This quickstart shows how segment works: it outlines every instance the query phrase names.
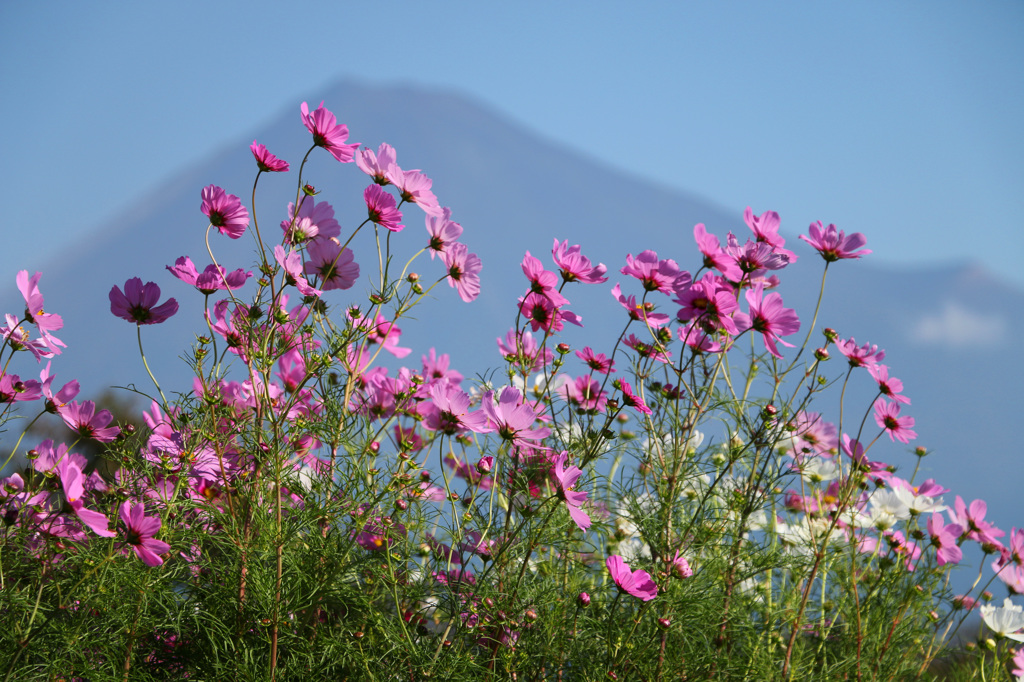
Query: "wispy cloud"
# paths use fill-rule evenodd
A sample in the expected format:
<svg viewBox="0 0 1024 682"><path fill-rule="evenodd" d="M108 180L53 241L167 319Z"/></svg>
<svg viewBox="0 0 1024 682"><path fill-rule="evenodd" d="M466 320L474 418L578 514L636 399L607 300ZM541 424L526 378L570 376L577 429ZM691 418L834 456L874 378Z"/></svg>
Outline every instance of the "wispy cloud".
<svg viewBox="0 0 1024 682"><path fill-rule="evenodd" d="M1002 316L996 313L978 313L956 302L947 302L941 311L925 314L911 322L909 334L912 340L931 345L940 345L955 349L969 348L997 348L1005 344L1008 338L1008 321Z"/></svg>

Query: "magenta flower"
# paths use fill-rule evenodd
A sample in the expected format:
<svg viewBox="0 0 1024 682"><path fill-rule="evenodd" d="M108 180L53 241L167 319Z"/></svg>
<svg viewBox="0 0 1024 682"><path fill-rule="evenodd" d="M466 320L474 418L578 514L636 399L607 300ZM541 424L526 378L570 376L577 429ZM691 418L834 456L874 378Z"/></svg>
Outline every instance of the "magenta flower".
<svg viewBox="0 0 1024 682"><path fill-rule="evenodd" d="M941 514L933 513L927 524L928 533L931 539L931 544L937 548L938 566L948 563L958 564L962 558L962 550L956 543L964 531L960 525L953 523L945 525Z"/></svg>
<svg viewBox="0 0 1024 682"><path fill-rule="evenodd" d="M52 413L57 413L58 408L63 406L76 397L80 389L79 381L73 380L67 383L55 394L52 392L52 386L55 376L50 374L51 366L49 362L40 374L41 388L42 392L46 399L45 406L46 411Z"/></svg>
<svg viewBox="0 0 1024 682"><path fill-rule="evenodd" d="M301 253L297 251L286 252L282 245L275 245L274 250L275 260L284 269L286 283L296 286L304 296L320 296L322 292L309 284L303 275L303 266Z"/></svg>
<svg viewBox="0 0 1024 682"><path fill-rule="evenodd" d="M605 275L607 268L603 263L593 266L590 260L581 254L581 245L568 246L568 240L561 243L555 238L552 252L553 259L560 269L563 280L567 282L603 283L609 279Z"/></svg>
<svg viewBox="0 0 1024 682"><path fill-rule="evenodd" d="M644 601L650 601L657 596L658 588L648 573L639 569L632 571L621 556L611 554L606 561L606 565L614 581L621 591L625 592Z"/></svg>
<svg viewBox="0 0 1024 682"><path fill-rule="evenodd" d="M471 302L477 298L480 292L480 280L479 273L482 268L482 263L477 255L468 252L468 247L461 243L454 243L442 253L442 259L447 270L447 277L449 285L456 288L459 295L464 302Z"/></svg>
<svg viewBox="0 0 1024 682"><path fill-rule="evenodd" d="M526 441L534 441L542 439L550 435L550 429L543 427L536 429L531 428L538 417L532 407L522 401L522 396L518 390L507 386L502 391L496 405L493 396L493 391L488 392L483 396L481 408L490 420L491 425L501 438L517 445L530 445Z"/></svg>
<svg viewBox="0 0 1024 682"><path fill-rule="evenodd" d="M579 316L567 310L560 310L550 298L541 293L531 292L519 300L520 314L530 322L533 332L542 329L547 332L556 332L562 330L564 320L582 327Z"/></svg>
<svg viewBox="0 0 1024 682"><path fill-rule="evenodd" d="M891 403L879 398L874 404L874 413L876 424L887 432L892 441L898 440L905 444L918 436L911 428L916 423L913 417L899 417L900 407L896 402Z"/></svg>
<svg viewBox="0 0 1024 682"><path fill-rule="evenodd" d="M557 288L559 282L556 274L546 270L540 260L533 256L527 251L520 266L530 283L531 291L544 296L549 300L553 307L558 307L568 304L568 300L560 294Z"/></svg>
<svg viewBox="0 0 1024 682"><path fill-rule="evenodd" d="M592 525L589 515L582 510L581 506L586 501L588 494L583 492L574 491L573 488L582 473L581 469L575 466L565 468L568 458L567 451L562 451L555 461L553 474L555 479L557 497L566 503L570 516L580 529L585 531Z"/></svg>
<svg viewBox="0 0 1024 682"><path fill-rule="evenodd" d="M391 183L387 176L387 172L390 166L396 163L396 153L393 147L386 143L382 143L375 154L371 149L365 148L357 153L355 161L359 169L371 177L376 184L383 186Z"/></svg>
<svg viewBox="0 0 1024 682"><path fill-rule="evenodd" d="M323 147L337 160L344 163L353 161L355 152L359 144L346 144L350 132L345 124L338 124L335 115L323 107L323 101L313 113L309 112L308 104L304 101L300 108L303 124L312 133L315 146Z"/></svg>
<svg viewBox="0 0 1024 682"><path fill-rule="evenodd" d="M677 278L681 275L681 271L675 261L670 259L659 260L655 251L647 249L634 258L632 254L628 254L626 259L627 265L620 270L622 274L632 276L640 280L647 291L660 291L666 294L671 294Z"/></svg>
<svg viewBox="0 0 1024 682"><path fill-rule="evenodd" d="M42 388L40 382L33 380L28 380L22 381L18 375L8 373L0 375L0 404L28 401L32 401L38 399L42 394Z"/></svg>
<svg viewBox="0 0 1024 682"><path fill-rule="evenodd" d="M119 426L108 426L113 420L112 414L107 410L102 410L97 413L95 403L91 401L85 401L81 403L74 402L58 407L58 413L69 428L84 438L88 438L101 442L112 442L120 432Z"/></svg>
<svg viewBox="0 0 1024 682"><path fill-rule="evenodd" d="M1005 532L993 524L984 520L987 513L987 505L985 501L980 499L974 500L969 506L965 504L962 498L958 495L955 500L953 511L949 512L951 521L960 526L968 538L982 545L994 546L1001 545L997 538L1004 536Z"/></svg>
<svg viewBox="0 0 1024 682"><path fill-rule="evenodd" d="M116 316L139 325L157 324L165 321L178 312L178 305L175 299L171 298L159 305L156 304L160 297L160 289L158 285L152 282L147 282L144 286L140 278L135 277L126 281L123 294L119 287L114 286L109 293L111 312Z"/></svg>
<svg viewBox="0 0 1024 682"><path fill-rule="evenodd" d="M307 251L308 259L304 267L306 275L317 275L320 279L320 286L323 291L338 289L349 289L359 277L360 271L359 265L354 262L354 254L350 249L344 248L334 239L316 239L309 243Z"/></svg>
<svg viewBox="0 0 1024 682"><path fill-rule="evenodd" d="M81 498L84 493L84 475L77 463L72 462L70 458L65 458L58 464L57 468L66 499L69 505L81 521L101 537L112 537L116 534L108 529L109 521L106 516L99 512L85 508Z"/></svg>
<svg viewBox="0 0 1024 682"><path fill-rule="evenodd" d="M744 214L744 220L755 235L757 242L767 244L771 247L773 252L784 257L789 264L796 261L798 257L792 252L784 248L785 239L778 234L780 226L780 217L776 211L768 211L755 218L751 208L747 207Z"/></svg>
<svg viewBox="0 0 1024 682"><path fill-rule="evenodd" d="M631 320L643 321L648 326L655 329L668 325L671 319L668 315L653 312L655 308L653 302L647 301L641 304L637 301L635 296L631 294L627 296L622 294L620 286L618 282L611 291L612 296L626 309Z"/></svg>
<svg viewBox="0 0 1024 682"><path fill-rule="evenodd" d="M497 339L498 346L503 358L517 364L531 372L535 372L548 365L553 361L553 351L546 346L540 347L530 331L517 331L510 328L504 339L500 338Z"/></svg>
<svg viewBox="0 0 1024 682"><path fill-rule="evenodd" d="M124 501L119 510L119 515L125 527L124 532L126 542L132 546L138 558L149 567L161 566L164 560L158 555L165 554L171 549L169 544L155 538L156 533L160 530L162 523L159 517L146 517L143 503L133 505L128 501Z"/></svg>
<svg viewBox="0 0 1024 682"><path fill-rule="evenodd" d="M878 346L866 343L859 347L855 344L855 340L852 336L849 340L837 340L836 346L844 356L848 358L849 366L856 367L869 366L877 363L883 360L885 356L885 351L878 349Z"/></svg>
<svg viewBox="0 0 1024 682"><path fill-rule="evenodd" d="M736 258L725 251L721 246L719 239L715 235L708 233L704 224L700 223L695 226L694 235L699 249L704 257L703 262L704 267L719 269L724 277L733 282L739 282L743 277L743 272L736 260Z"/></svg>
<svg viewBox="0 0 1024 682"><path fill-rule="evenodd" d="M0 336L7 340L13 351L26 350L32 353L38 362L45 358L52 358L55 352L47 346L42 338L32 340L30 332L18 324L18 319L9 313L5 315L6 326L0 329Z"/></svg>
<svg viewBox="0 0 1024 682"><path fill-rule="evenodd" d="M866 244L866 238L860 233L853 233L847 237L843 231L837 231L835 224L829 224L827 228L822 229L823 221L817 221L809 226L810 237L799 235L799 237L817 250L824 260L828 263L843 259L854 259L873 252L867 249L857 250Z"/></svg>
<svg viewBox="0 0 1024 682"><path fill-rule="evenodd" d="M285 172L289 170L289 163L279 159L267 150L263 144L258 144L255 139L250 147L259 169L262 172Z"/></svg>
<svg viewBox="0 0 1024 682"><path fill-rule="evenodd" d="M253 273L238 269L228 274L222 266L210 264L200 274L188 256L184 256L177 259L174 266L165 266L173 275L184 282L193 286L202 293L208 296L219 290L234 290L243 286Z"/></svg>
<svg viewBox="0 0 1024 682"><path fill-rule="evenodd" d="M41 272L36 272L30 279L27 270L21 270L16 277L16 283L26 303L25 318L29 323L35 324L43 341L53 354L61 354L60 348L67 346L60 340L49 333L61 329L64 323L59 315L44 312L44 299L38 288L38 282L41 277Z"/></svg>
<svg viewBox="0 0 1024 682"><path fill-rule="evenodd" d="M374 184L367 187L364 191L364 197L367 207L369 220L393 232L401 231L404 227L401 223L402 213L397 209L396 202L393 196L378 185Z"/></svg>
<svg viewBox="0 0 1024 682"><path fill-rule="evenodd" d="M432 260L438 254L442 254L449 247L456 242L463 232L463 228L460 224L450 220L451 210L445 206L441 216L427 215L425 219L426 228L430 236L427 247Z"/></svg>
<svg viewBox="0 0 1024 682"><path fill-rule="evenodd" d="M676 577L682 579L693 576L693 572L686 558L682 556L680 552L677 551L669 567L672 574Z"/></svg>
<svg viewBox="0 0 1024 682"><path fill-rule="evenodd" d="M749 319L745 314L736 313L735 318L750 322L741 326L762 334L765 346L769 353L778 358L782 357L777 348L776 341L792 348L790 343L783 341L780 336L796 333L799 329L800 325L798 317L794 310L784 308L780 294L773 292L764 297L762 284L758 284L752 289L747 291L745 296L750 308Z"/></svg>
<svg viewBox="0 0 1024 682"><path fill-rule="evenodd" d="M651 414L652 410L648 407L640 397L633 393L631 386L628 382L620 380L616 380L616 384L622 391L622 401L625 406L632 407L644 414Z"/></svg>
<svg viewBox="0 0 1024 682"><path fill-rule="evenodd" d="M597 354L588 346L581 351L575 351L576 356L587 364L590 369L602 374L608 374L617 371L613 369L614 361L608 358L603 353Z"/></svg>
<svg viewBox="0 0 1024 682"><path fill-rule="evenodd" d="M466 393L457 387L446 382L439 382L430 387L431 402L423 421L424 428L452 436L468 430L478 433L485 433L489 431L486 412L482 411L470 412L470 398Z"/></svg>
<svg viewBox="0 0 1024 682"><path fill-rule="evenodd" d="M293 244L300 244L318 238L338 238L341 232L341 227L335 216L335 212L331 204L326 201L317 202L310 197L306 197L300 203L299 209L296 214L294 203L289 202L287 209L288 218L279 224L284 233L286 243Z"/></svg>
<svg viewBox="0 0 1024 682"><path fill-rule="evenodd" d="M223 189L214 185L209 185L203 189L201 194L202 198L201 211L208 216L211 225L218 228L221 233L233 239L237 239L241 237L249 223L249 214L237 196L226 194Z"/></svg>
<svg viewBox="0 0 1024 682"><path fill-rule="evenodd" d="M911 400L902 394L903 386L902 382L898 379L889 377L888 372L888 367L881 364L869 364L867 367L869 374L875 379L879 386L880 393L885 396L894 401L908 405L911 404Z"/></svg>

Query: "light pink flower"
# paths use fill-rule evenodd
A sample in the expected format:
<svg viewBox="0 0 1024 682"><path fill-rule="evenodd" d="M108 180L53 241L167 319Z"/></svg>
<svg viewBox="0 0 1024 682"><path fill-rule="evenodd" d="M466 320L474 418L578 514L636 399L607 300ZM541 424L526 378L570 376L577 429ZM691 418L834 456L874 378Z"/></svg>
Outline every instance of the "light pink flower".
<svg viewBox="0 0 1024 682"><path fill-rule="evenodd" d="M58 413L69 428L84 438L88 438L101 442L112 442L120 432L120 428L116 426L108 426L113 420L112 414L107 410L96 411L96 407L94 401L85 401L81 403L71 402L58 408Z"/></svg>
<svg viewBox="0 0 1024 682"><path fill-rule="evenodd" d="M426 215L425 220L426 228L430 236L427 247L432 260L438 254L443 254L450 246L456 242L463 232L463 228L460 224L450 220L451 210L445 206L441 216Z"/></svg>
<svg viewBox="0 0 1024 682"><path fill-rule="evenodd" d="M608 278L604 276L607 270L604 264L593 266L590 260L582 254L580 245L569 246L568 241L560 243L556 237L552 250L552 254L554 261L561 271L561 275L564 281L569 282L601 283L607 281Z"/></svg>
<svg viewBox="0 0 1024 682"><path fill-rule="evenodd" d="M459 295L464 302L471 302L477 298L480 292L480 280L479 273L482 268L482 263L477 255L468 252L468 248L463 243L454 243L442 253L442 259L446 267L448 283L452 287L456 288Z"/></svg>
<svg viewBox="0 0 1024 682"><path fill-rule="evenodd" d="M916 424L914 418L908 416L900 417L900 406L896 403L890 403L880 397L874 404L874 414L876 423L887 432L892 441L898 440L906 445L911 440L917 438L917 433L910 429Z"/></svg>
<svg viewBox="0 0 1024 682"><path fill-rule="evenodd" d="M866 238L860 233L854 233L848 236L842 231L837 231L835 224L830 224L824 230L822 221L818 221L809 225L810 237L799 235L800 238L815 248L826 262L832 262L842 259L854 259L873 252L867 249L857 250L866 244Z"/></svg>
<svg viewBox="0 0 1024 682"><path fill-rule="evenodd" d="M240 268L228 274L223 267L213 264L207 265L203 272L199 273L189 257L184 256L177 259L174 266L165 266L169 272L182 281L193 286L199 291L207 296L219 290L234 290L243 286L252 275L252 272L247 272Z"/></svg>
<svg viewBox="0 0 1024 682"><path fill-rule="evenodd" d="M393 163L389 166L387 177L398 188L403 201L416 204L429 215L439 217L443 215L443 211L435 195L431 190L432 180L419 170L410 170L404 171Z"/></svg>
<svg viewBox="0 0 1024 682"><path fill-rule="evenodd" d="M286 244L300 244L316 238L338 238L341 232L341 227L335 216L335 212L331 204L326 201L317 202L311 197L304 197L296 214L294 203L289 202L287 209L288 218L279 224L284 233Z"/></svg>
<svg viewBox="0 0 1024 682"><path fill-rule="evenodd" d="M742 326L762 334L765 346L769 353L778 358L782 357L777 348L776 342L792 348L790 343L783 341L780 336L796 333L800 326L799 318L794 310L784 308L781 296L776 292L769 293L766 297L763 293L763 284L758 284L746 292L745 297L750 307L749 317L741 313L736 313L735 318L745 322Z"/></svg>
<svg viewBox="0 0 1024 682"><path fill-rule="evenodd" d="M375 183L382 186L390 184L387 174L389 167L396 162L396 153L393 147L386 143L382 143L375 154L371 149L365 148L357 152L355 161L359 169L371 177Z"/></svg>
<svg viewBox="0 0 1024 682"><path fill-rule="evenodd" d="M279 244L274 247L275 260L284 269L286 283L296 286L304 296L320 296L322 291L311 286L303 275L303 268L302 255L298 251L286 252L284 246Z"/></svg>
<svg viewBox="0 0 1024 682"><path fill-rule="evenodd" d="M627 265L620 270L622 274L632 276L640 280L647 291L660 291L666 294L671 294L677 278L680 276L680 269L673 259L658 260L656 252L647 249L634 258L632 254L628 254L626 259Z"/></svg>
<svg viewBox="0 0 1024 682"><path fill-rule="evenodd" d="M36 272L30 279L27 270L21 270L16 277L16 283L26 303L25 317L28 322L36 325L45 344L55 355L61 353L60 349L67 346L60 340L49 333L63 328L63 321L59 315L44 312L44 299L38 287L38 282L41 277L41 272Z"/></svg>

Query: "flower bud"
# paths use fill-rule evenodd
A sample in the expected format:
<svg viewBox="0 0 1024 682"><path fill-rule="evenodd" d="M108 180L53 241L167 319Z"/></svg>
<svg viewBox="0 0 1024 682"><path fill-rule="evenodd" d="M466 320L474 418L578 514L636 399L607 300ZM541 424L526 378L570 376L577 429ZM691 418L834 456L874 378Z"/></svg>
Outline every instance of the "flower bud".
<svg viewBox="0 0 1024 682"><path fill-rule="evenodd" d="M671 620L668 618L659 618L657 622L659 626L664 630L668 630L671 626Z"/></svg>
<svg viewBox="0 0 1024 682"><path fill-rule="evenodd" d="M561 354L564 355L570 352L571 349L569 345L563 342L564 343L560 343L556 346L556 350Z"/></svg>
<svg viewBox="0 0 1024 682"><path fill-rule="evenodd" d="M837 331L832 328L826 327L823 331L824 336L830 343L835 341L838 337Z"/></svg>
<svg viewBox="0 0 1024 682"><path fill-rule="evenodd" d="M407 277L407 281L411 283L416 283L419 279L419 277L417 273L413 272L414 273L410 273Z"/></svg>
<svg viewBox="0 0 1024 682"><path fill-rule="evenodd" d="M486 475L490 474L493 468L493 456L481 457L476 466L476 471L482 475Z"/></svg>
<svg viewBox="0 0 1024 682"><path fill-rule="evenodd" d="M314 196L320 193L312 185L307 183L303 186L302 190L305 196Z"/></svg>
<svg viewBox="0 0 1024 682"><path fill-rule="evenodd" d="M828 350L823 347L815 350L814 355L817 360L822 361L827 361L830 357Z"/></svg>
<svg viewBox="0 0 1024 682"><path fill-rule="evenodd" d="M591 598L588 593L584 592L580 592L577 598L577 603L580 608L585 608L589 606L591 602Z"/></svg>
<svg viewBox="0 0 1024 682"><path fill-rule="evenodd" d="M408 502L404 499L398 499L394 501L394 506L397 510L402 511L407 510L408 506Z"/></svg>
<svg viewBox="0 0 1024 682"><path fill-rule="evenodd" d="M915 448L914 454L920 458L926 456L928 453L927 449L923 446L919 446Z"/></svg>
<svg viewBox="0 0 1024 682"><path fill-rule="evenodd" d="M527 609L524 614L524 617L529 621L536 621L539 617L535 610L531 609Z"/></svg>

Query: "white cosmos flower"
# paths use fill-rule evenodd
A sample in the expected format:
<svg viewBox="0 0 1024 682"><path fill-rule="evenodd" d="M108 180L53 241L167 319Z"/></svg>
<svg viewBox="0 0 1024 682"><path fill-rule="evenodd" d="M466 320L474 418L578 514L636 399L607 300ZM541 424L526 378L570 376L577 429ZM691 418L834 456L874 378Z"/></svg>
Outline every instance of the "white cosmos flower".
<svg viewBox="0 0 1024 682"><path fill-rule="evenodd" d="M984 605L979 608L984 622L991 630L997 634L1024 643L1024 633L1017 632L1024 628L1024 607L1013 604L1010 598L1005 598L1003 607L997 607L990 605Z"/></svg>

